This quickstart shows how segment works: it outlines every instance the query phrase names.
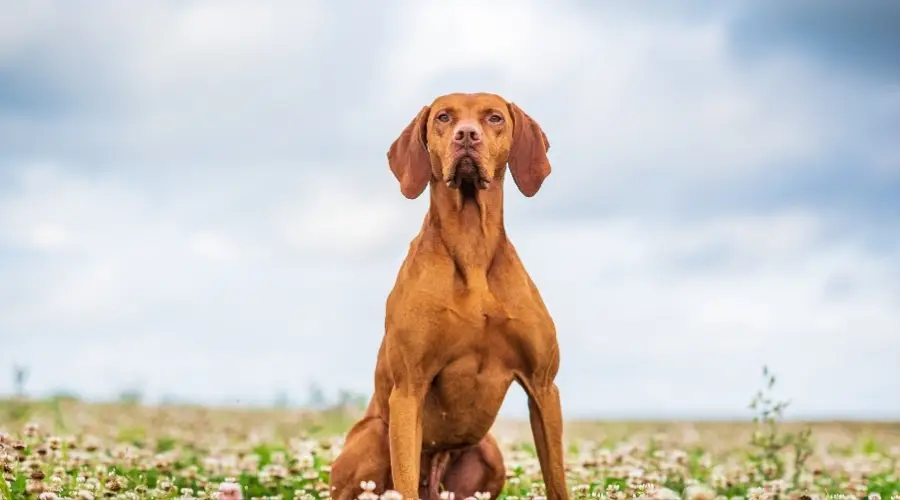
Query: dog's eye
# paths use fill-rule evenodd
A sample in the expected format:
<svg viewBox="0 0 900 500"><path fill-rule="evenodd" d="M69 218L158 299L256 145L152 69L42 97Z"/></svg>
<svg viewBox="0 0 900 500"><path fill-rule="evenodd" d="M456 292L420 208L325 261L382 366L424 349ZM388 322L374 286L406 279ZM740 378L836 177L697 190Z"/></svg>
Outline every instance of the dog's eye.
<svg viewBox="0 0 900 500"><path fill-rule="evenodd" d="M503 121L503 117L501 115L497 114L492 114L488 119L489 122L494 123L499 123Z"/></svg>
<svg viewBox="0 0 900 500"><path fill-rule="evenodd" d="M443 112L439 114L438 114L436 118L440 121L445 123L449 121L450 117L448 113L444 112Z"/></svg>

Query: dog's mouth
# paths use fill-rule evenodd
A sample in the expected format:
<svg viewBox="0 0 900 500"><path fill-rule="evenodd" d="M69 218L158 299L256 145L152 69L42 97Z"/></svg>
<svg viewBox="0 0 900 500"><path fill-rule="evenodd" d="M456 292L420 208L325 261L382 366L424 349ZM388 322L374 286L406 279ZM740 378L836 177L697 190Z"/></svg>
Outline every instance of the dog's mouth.
<svg viewBox="0 0 900 500"><path fill-rule="evenodd" d="M478 189L486 189L490 182L483 173L483 167L478 161L476 157L469 155L462 155L457 158L451 173L446 181L446 185L452 189L460 189L464 196L474 197Z"/></svg>

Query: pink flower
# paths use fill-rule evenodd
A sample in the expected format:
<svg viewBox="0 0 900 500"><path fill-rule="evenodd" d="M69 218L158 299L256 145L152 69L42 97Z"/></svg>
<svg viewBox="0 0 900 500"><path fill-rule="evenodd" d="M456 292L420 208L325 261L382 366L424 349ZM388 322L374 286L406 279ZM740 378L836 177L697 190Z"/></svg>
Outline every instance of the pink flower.
<svg viewBox="0 0 900 500"><path fill-rule="evenodd" d="M240 485L233 482L226 481L220 484L216 498L219 500L242 500L243 497Z"/></svg>

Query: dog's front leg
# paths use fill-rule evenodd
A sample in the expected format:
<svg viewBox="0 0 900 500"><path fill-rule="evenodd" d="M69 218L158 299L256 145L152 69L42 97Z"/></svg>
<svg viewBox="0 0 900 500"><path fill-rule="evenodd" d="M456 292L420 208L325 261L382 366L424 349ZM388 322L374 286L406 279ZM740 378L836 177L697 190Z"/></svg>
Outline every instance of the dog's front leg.
<svg viewBox="0 0 900 500"><path fill-rule="evenodd" d="M422 448L422 406L424 399L424 392L417 387L406 386L402 387L396 387L392 390L389 400L389 411L390 415L389 426L390 457L394 489L408 499L418 499L418 486L420 475L420 460Z"/></svg>
<svg viewBox="0 0 900 500"><path fill-rule="evenodd" d="M564 457L562 437L562 416L558 390L555 384L534 387L529 395L529 413L531 427L542 473L547 490L547 498L551 500L568 500L568 493L565 478Z"/></svg>
<svg viewBox="0 0 900 500"><path fill-rule="evenodd" d="M532 373L521 378L519 382L527 393L531 428L542 474L547 490L546 495L549 500L568 500L568 495L565 474L562 426L563 422L559 392L554 380L559 367L558 348L554 343L548 362L539 367Z"/></svg>

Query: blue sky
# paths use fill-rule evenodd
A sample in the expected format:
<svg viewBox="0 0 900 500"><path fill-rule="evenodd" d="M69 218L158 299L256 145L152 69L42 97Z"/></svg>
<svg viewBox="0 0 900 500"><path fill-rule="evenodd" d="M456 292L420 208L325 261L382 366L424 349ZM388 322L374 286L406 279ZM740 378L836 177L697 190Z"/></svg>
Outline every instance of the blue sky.
<svg viewBox="0 0 900 500"><path fill-rule="evenodd" d="M281 391L300 401L313 380L332 392L342 388L368 393L383 326L384 301L427 206L427 198L403 199L385 161L386 149L421 106L447 91L492 91L518 103L542 125L552 144L553 173L535 198L507 195L507 228L557 323L563 359L558 381L569 416L743 416L763 364L772 366L796 416L900 417L900 364L900 69L890 48L900 46L900 4L891 1L697 2L648 6L579 2L308 2L281 2L3 2L0 38L0 394L13 391L12 365L30 365L29 391L41 395L64 389L99 399L136 386L152 401L168 394L204 402L265 402ZM513 388L503 414L520 417L527 412L521 391Z"/></svg>

